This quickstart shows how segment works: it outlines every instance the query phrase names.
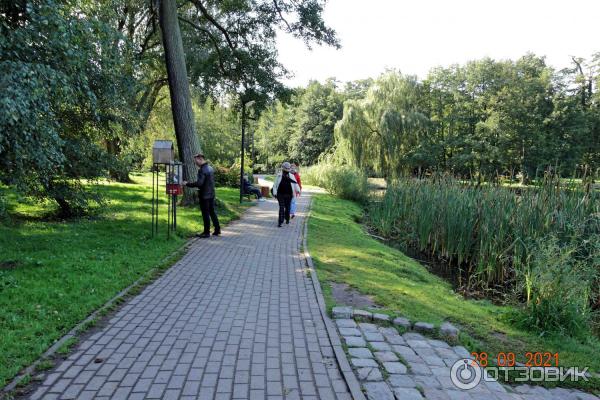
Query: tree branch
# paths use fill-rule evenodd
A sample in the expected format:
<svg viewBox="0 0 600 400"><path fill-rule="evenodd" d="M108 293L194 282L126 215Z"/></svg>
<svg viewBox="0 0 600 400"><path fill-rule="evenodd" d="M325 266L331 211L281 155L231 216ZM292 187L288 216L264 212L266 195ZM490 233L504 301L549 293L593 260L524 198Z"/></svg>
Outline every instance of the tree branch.
<svg viewBox="0 0 600 400"><path fill-rule="evenodd" d="M207 9L204 6L200 0L191 0L196 6L200 11L204 17L220 31L222 32L229 46L232 50L236 50L236 46L232 41L228 31L217 21L209 14Z"/></svg>
<svg viewBox="0 0 600 400"><path fill-rule="evenodd" d="M292 29L290 25L286 19L283 15L282 10L281 10L277 1L278 0L273 0L273 3L278 14L287 27L289 33L293 32L292 31Z"/></svg>
<svg viewBox="0 0 600 400"><path fill-rule="evenodd" d="M179 15L178 19L183 22L187 23L195 29L206 34L209 38L213 45L218 55L219 62L220 68L223 74L227 75L226 70L224 65L223 56L219 47L218 41L216 39L209 30L198 25L180 16Z"/></svg>

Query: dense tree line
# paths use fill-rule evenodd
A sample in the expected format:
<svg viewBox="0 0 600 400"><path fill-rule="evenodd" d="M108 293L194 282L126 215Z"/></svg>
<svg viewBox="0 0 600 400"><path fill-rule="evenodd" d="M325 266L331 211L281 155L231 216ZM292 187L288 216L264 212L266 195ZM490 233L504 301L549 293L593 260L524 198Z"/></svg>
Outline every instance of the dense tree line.
<svg viewBox="0 0 600 400"><path fill-rule="evenodd" d="M491 180L503 176L528 180L549 170L565 176L588 176L600 169L600 129L599 54L588 61L573 57L572 67L557 71L547 65L543 57L528 54L515 61L497 61L487 58L460 65L434 68L423 81L391 69L375 80L351 82L342 87L332 79L324 83L312 82L305 88L296 91L290 102L274 104L261 115L258 128L259 144L259 161L270 166L287 158L305 165L315 163L328 154L338 161L356 166L372 174L392 178L402 175L446 171L462 177Z"/></svg>
<svg viewBox="0 0 600 400"><path fill-rule="evenodd" d="M390 70L377 79L362 98L345 101L343 117L336 126L337 155L344 161L387 177L436 171L448 171L464 177L483 179L495 179L501 175L513 178L519 175L522 180L531 179L549 169L564 176L587 175L600 168L600 94L597 89L600 78L598 56L589 61L573 58L573 68L556 71L546 64L544 58L529 54L515 61L497 61L486 59L432 70L424 81Z"/></svg>
<svg viewBox="0 0 600 400"><path fill-rule="evenodd" d="M364 94L371 80L350 83L343 87L332 78L323 83L312 81L304 88L295 89L290 99L286 102L277 101L261 113L258 123L256 135L257 167L270 171L275 166L285 160L291 160L302 165L312 165L318 162L321 157L332 149L334 144L334 126L342 117L344 101Z"/></svg>

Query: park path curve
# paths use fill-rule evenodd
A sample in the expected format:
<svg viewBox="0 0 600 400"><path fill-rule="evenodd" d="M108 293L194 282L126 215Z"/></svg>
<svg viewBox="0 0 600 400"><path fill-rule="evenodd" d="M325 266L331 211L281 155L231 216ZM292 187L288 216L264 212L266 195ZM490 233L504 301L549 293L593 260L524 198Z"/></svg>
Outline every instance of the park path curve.
<svg viewBox="0 0 600 400"><path fill-rule="evenodd" d="M276 222L277 204L271 199L247 210L240 220L230 224L219 238L195 240L184 257L138 295L127 302L101 330L80 343L75 352L48 374L31 399L297 399L351 399L348 386L338 365L317 297L304 255L301 251L305 219L310 201L309 195L299 198L297 216L290 225L278 228Z"/></svg>

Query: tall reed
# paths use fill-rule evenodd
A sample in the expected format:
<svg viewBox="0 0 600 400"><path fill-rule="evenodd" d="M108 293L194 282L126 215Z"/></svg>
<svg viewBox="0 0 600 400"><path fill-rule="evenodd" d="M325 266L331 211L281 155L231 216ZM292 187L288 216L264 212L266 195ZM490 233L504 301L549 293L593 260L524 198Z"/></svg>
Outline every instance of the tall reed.
<svg viewBox="0 0 600 400"><path fill-rule="evenodd" d="M553 237L558 246L581 247L582 242L597 241L600 234L600 192L562 186L549 181L537 187L522 188L518 191L499 186L477 186L444 177L430 180L402 179L391 184L380 202L374 202L369 209L369 221L382 235L416 246L422 251L444 259L456 268L461 268L473 284L483 287L501 285L509 280L523 279L524 273L534 263L537 249L541 239ZM578 249L573 256L590 258L585 250Z"/></svg>

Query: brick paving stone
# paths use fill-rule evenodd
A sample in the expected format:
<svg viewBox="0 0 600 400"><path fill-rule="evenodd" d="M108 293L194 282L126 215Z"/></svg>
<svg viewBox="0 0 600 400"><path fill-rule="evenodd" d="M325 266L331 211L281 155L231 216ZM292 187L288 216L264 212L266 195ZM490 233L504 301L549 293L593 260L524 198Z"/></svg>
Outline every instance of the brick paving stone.
<svg viewBox="0 0 600 400"><path fill-rule="evenodd" d="M363 384L365 389L368 400L394 400L394 395L389 387L386 383L380 382L371 382Z"/></svg>
<svg viewBox="0 0 600 400"><path fill-rule="evenodd" d="M406 343L405 339L401 336L395 328L390 328L384 327L386 328L380 328L380 332L384 335L385 339L389 344L398 345L402 345L406 344Z"/></svg>
<svg viewBox="0 0 600 400"><path fill-rule="evenodd" d="M473 357L469 351L465 348L462 346L455 346L453 347L452 347L455 353L459 355L460 357L465 358L469 358L469 359L473 358Z"/></svg>
<svg viewBox="0 0 600 400"><path fill-rule="evenodd" d="M426 399L437 400L450 400L450 398L446 392L446 391L429 387L425 387L423 388L425 395Z"/></svg>
<svg viewBox="0 0 600 400"><path fill-rule="evenodd" d="M549 391L552 397L558 399L572 400L576 400L577 399L576 394L566 389L562 388L553 388L549 390Z"/></svg>
<svg viewBox="0 0 600 400"><path fill-rule="evenodd" d="M383 365L384 369L390 374L403 374L407 372L407 367L403 364L399 362L384 362Z"/></svg>
<svg viewBox="0 0 600 400"><path fill-rule="evenodd" d="M347 346L350 347L364 347L366 346L366 342L362 337L350 336L344 336L344 342L345 340Z"/></svg>
<svg viewBox="0 0 600 400"><path fill-rule="evenodd" d="M394 393L397 399L402 400L418 400L423 399L423 397L419 391L413 388L396 388L395 390L394 388Z"/></svg>
<svg viewBox="0 0 600 400"><path fill-rule="evenodd" d="M360 337L361 335L361 333L359 329L353 328L340 328L339 331L341 335L346 336L353 336Z"/></svg>
<svg viewBox="0 0 600 400"><path fill-rule="evenodd" d="M445 364L442 358L435 356L422 356L422 358L428 366L434 366L445 367Z"/></svg>
<svg viewBox="0 0 600 400"><path fill-rule="evenodd" d="M435 348L444 348L449 349L450 347L451 346L447 343L443 341L434 339L428 339L427 342Z"/></svg>
<svg viewBox="0 0 600 400"><path fill-rule="evenodd" d="M453 349L449 349L437 347L434 350L440 357L445 358L457 360L461 357L452 350Z"/></svg>
<svg viewBox="0 0 600 400"><path fill-rule="evenodd" d="M276 222L278 207L273 199L248 209L241 219L225 227L221 237L193 241L185 255L159 278L121 307L102 329L84 340L71 356L45 377L41 387L47 388L32 393L29 398L89 397L96 398L164 398L252 398L313 398L351 399L350 393L339 371L311 277L307 274L306 261L301 251L304 222L310 195L299 198L296 218L288 225L278 229ZM335 314L346 318L335 321L356 344L366 344L353 318L352 307ZM200 227L201 221L199 214L196 222ZM93 362L101 357L102 363Z"/></svg>
<svg viewBox="0 0 600 400"><path fill-rule="evenodd" d="M372 352L367 348L351 348L347 350L351 357L367 359L371 359L374 357Z"/></svg>
<svg viewBox="0 0 600 400"><path fill-rule="evenodd" d="M386 342L373 342L369 345L376 351L391 351L392 349L391 345Z"/></svg>
<svg viewBox="0 0 600 400"><path fill-rule="evenodd" d="M378 332L378 327L376 324L370 323L362 322L358 324L358 325L361 331L366 332Z"/></svg>
<svg viewBox="0 0 600 400"><path fill-rule="evenodd" d="M356 371L359 380L364 381L382 381L383 377L378 367L366 367L364 368L358 368Z"/></svg>
<svg viewBox="0 0 600 400"><path fill-rule="evenodd" d="M333 318L338 319L348 319L352 318L352 311L353 311L351 307L341 306L343 307L333 307L332 311L333 317Z"/></svg>
<svg viewBox="0 0 600 400"><path fill-rule="evenodd" d="M429 347L415 347L414 350L420 357L437 357L437 354L433 348Z"/></svg>
<svg viewBox="0 0 600 400"><path fill-rule="evenodd" d="M577 390L576 392L576 396L581 400L597 400L598 398L598 397L591 394L582 392Z"/></svg>
<svg viewBox="0 0 600 400"><path fill-rule="evenodd" d="M406 343L405 339L401 336L399 335L395 336L389 337L386 338L388 343L389 343L392 345L405 345Z"/></svg>
<svg viewBox="0 0 600 400"><path fill-rule="evenodd" d="M521 385L520 385L513 387L513 390L518 393L528 393L531 391L532 387L532 386L525 384Z"/></svg>
<svg viewBox="0 0 600 400"><path fill-rule="evenodd" d="M419 363L411 362L409 361L408 363L411 370L411 373L417 375L431 375L432 373L431 369L426 365L423 363Z"/></svg>
<svg viewBox="0 0 600 400"><path fill-rule="evenodd" d="M382 342L384 341L384 337L378 332L373 332L367 331L369 332L364 332L364 336L367 341L370 342Z"/></svg>
<svg viewBox="0 0 600 400"><path fill-rule="evenodd" d="M374 353L376 359L380 362L396 362L399 360L398 358L393 352L389 351L379 351Z"/></svg>
<svg viewBox="0 0 600 400"><path fill-rule="evenodd" d="M493 392L506 392L506 390L504 386L499 383L495 381L490 382L486 381L485 386ZM544 395L548 396L550 393L546 389Z"/></svg>
<svg viewBox="0 0 600 400"><path fill-rule="evenodd" d="M404 358L408 360L408 359L416 357L417 357L418 360L418 356L417 354L411 347L403 345L393 345L392 347L393 351L394 351Z"/></svg>
<svg viewBox="0 0 600 400"><path fill-rule="evenodd" d="M471 400L473 399L467 391L451 390L447 390L446 393L451 400Z"/></svg>
<svg viewBox="0 0 600 400"><path fill-rule="evenodd" d="M363 367L376 367L379 365L372 359L351 358L350 361L352 365L358 368Z"/></svg>
<svg viewBox="0 0 600 400"><path fill-rule="evenodd" d="M420 340L426 340L426 338L424 336L419 333L415 332L407 332L402 335L405 339Z"/></svg>
<svg viewBox="0 0 600 400"><path fill-rule="evenodd" d="M407 339L406 341L407 345L414 349L417 348L432 348L432 346L425 340L419 340L411 339Z"/></svg>
<svg viewBox="0 0 600 400"><path fill-rule="evenodd" d="M388 378L388 383L393 387L399 387L414 388L417 384L416 379L408 375L402 374L390 374Z"/></svg>
<svg viewBox="0 0 600 400"><path fill-rule="evenodd" d="M336 319L335 322L339 329L340 328L355 328L358 326L356 322L352 319Z"/></svg>

